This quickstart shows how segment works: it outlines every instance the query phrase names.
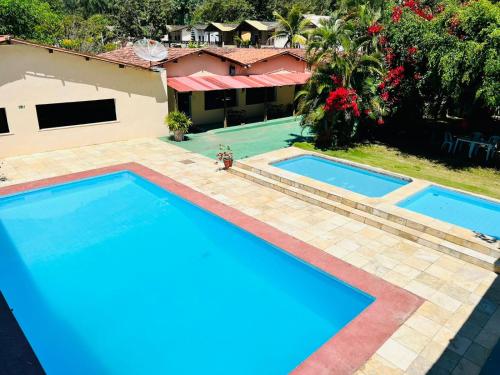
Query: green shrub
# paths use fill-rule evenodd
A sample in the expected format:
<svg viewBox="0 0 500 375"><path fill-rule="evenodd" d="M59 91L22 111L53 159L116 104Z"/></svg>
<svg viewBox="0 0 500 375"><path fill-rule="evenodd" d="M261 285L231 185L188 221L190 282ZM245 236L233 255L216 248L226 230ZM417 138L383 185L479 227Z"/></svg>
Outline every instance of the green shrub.
<svg viewBox="0 0 500 375"><path fill-rule="evenodd" d="M180 131L187 132L192 124L191 120L185 113L177 111L172 111L167 115L165 119L165 123L171 131Z"/></svg>
<svg viewBox="0 0 500 375"><path fill-rule="evenodd" d="M386 17L387 22L386 36L395 58L392 64L404 66L407 71L416 74L418 79L408 80L401 86L408 88L400 94L401 104L416 98L425 105L428 114L435 118L448 113L466 116L480 112L494 113L500 109L500 62L498 53L500 45L500 4L487 0L463 2L456 0L449 0L435 3L429 11L430 16L427 20L408 7L400 6L403 14L396 23L393 16L396 3L392 7L388 7ZM410 48L415 48L419 51L409 60L406 52ZM408 112L408 105L400 105L401 112Z"/></svg>

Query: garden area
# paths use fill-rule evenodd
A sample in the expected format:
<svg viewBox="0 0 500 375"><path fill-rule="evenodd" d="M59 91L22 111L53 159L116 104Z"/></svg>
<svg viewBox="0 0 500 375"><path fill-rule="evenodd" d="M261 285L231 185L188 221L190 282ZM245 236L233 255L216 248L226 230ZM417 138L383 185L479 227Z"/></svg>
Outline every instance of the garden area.
<svg viewBox="0 0 500 375"><path fill-rule="evenodd" d="M311 130L315 137L314 142L296 144L296 146L363 163L449 186L500 198L499 144L500 140L500 59L498 54L500 43L500 4L487 0L464 1L456 0L424 0L374 1L341 1L331 20L312 32L308 39L307 54L310 65L314 67L313 76L298 95L298 111L303 117L302 126Z"/></svg>

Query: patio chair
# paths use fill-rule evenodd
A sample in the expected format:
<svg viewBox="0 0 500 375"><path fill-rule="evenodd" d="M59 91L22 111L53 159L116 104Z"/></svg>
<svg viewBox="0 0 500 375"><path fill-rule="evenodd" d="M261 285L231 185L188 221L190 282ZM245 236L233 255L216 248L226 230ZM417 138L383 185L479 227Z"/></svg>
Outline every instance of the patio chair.
<svg viewBox="0 0 500 375"><path fill-rule="evenodd" d="M485 160L488 161L490 157L492 157L496 151L500 142L500 136L491 136L487 142L488 143L486 147L486 153Z"/></svg>
<svg viewBox="0 0 500 375"><path fill-rule="evenodd" d="M441 146L441 149L447 147L447 152L449 153L451 152L455 141L454 140L453 135L449 132L445 132L444 134L444 138L443 142Z"/></svg>
<svg viewBox="0 0 500 375"><path fill-rule="evenodd" d="M470 143L469 148L469 158L471 158L473 156L477 155L479 148L475 143ZM483 133L479 132L473 132L471 135L471 140L474 141L480 142L484 140L483 135Z"/></svg>

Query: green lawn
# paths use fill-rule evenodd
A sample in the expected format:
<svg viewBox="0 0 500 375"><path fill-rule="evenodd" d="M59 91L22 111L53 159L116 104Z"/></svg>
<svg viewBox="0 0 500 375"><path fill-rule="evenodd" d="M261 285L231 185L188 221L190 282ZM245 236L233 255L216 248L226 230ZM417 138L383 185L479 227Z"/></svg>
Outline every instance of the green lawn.
<svg viewBox="0 0 500 375"><path fill-rule="evenodd" d="M377 144L357 146L346 150L320 150L315 148L313 144L304 142L300 143L295 143L294 146L310 151L315 151L328 155L382 168L386 170L460 189L489 196L500 199L500 172L493 168L488 168L476 166L465 166L461 168L453 168L443 163L424 157L412 155L384 145Z"/></svg>

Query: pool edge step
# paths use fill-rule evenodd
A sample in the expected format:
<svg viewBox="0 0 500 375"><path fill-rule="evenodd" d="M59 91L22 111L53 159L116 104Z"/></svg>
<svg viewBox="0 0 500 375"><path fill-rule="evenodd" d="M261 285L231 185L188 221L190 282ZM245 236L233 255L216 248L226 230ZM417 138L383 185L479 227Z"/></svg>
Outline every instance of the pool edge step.
<svg viewBox="0 0 500 375"><path fill-rule="evenodd" d="M442 231L430 226L387 212L379 207L375 207L352 200L337 194L329 193L290 179L282 177L239 161L236 166L251 172L256 173L284 184L310 192L333 201L340 202L343 204L382 218L431 235L438 238L482 253L489 256L500 258L500 248L477 241L472 241L451 233Z"/></svg>
<svg viewBox="0 0 500 375"><path fill-rule="evenodd" d="M240 168L240 162L228 171L233 174L278 191L309 203L364 223L400 237L417 243L435 250L455 257L469 263L474 264L483 268L500 273L500 260L499 258L446 240L425 232L417 230L359 209L350 205L346 204L342 201L336 201L315 194L252 171L246 168Z"/></svg>

